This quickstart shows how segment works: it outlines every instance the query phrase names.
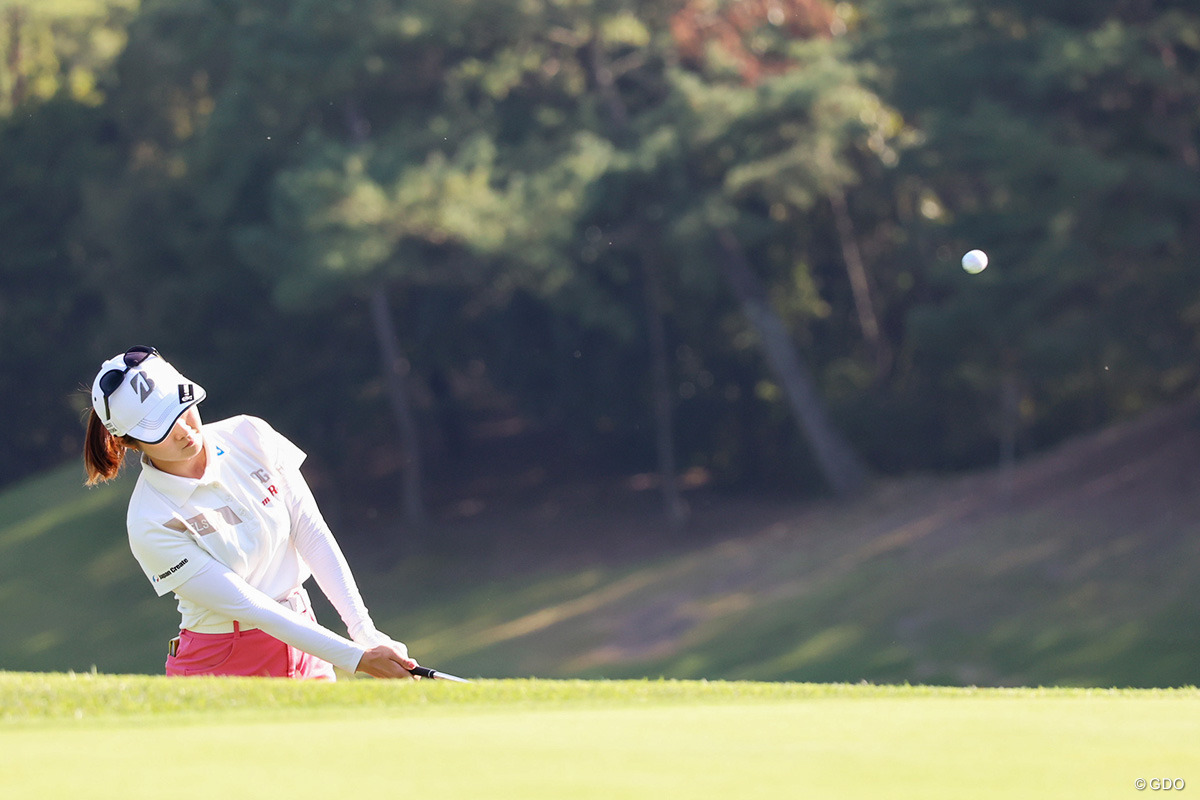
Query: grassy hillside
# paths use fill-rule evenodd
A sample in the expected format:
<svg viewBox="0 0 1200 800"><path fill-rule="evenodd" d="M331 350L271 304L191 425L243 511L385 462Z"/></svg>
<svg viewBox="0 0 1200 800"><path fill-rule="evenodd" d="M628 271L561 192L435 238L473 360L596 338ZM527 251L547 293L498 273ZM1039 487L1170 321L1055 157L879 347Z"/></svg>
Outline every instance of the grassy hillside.
<svg viewBox="0 0 1200 800"><path fill-rule="evenodd" d="M94 665L107 671L128 672L158 671L164 658L159 656L178 621L172 601L156 598L130 554L125 533L125 508L132 483L126 477L113 485L85 489L82 466L73 464L0 492L0 633L0 669L85 670Z"/></svg>
<svg viewBox="0 0 1200 800"><path fill-rule="evenodd" d="M1030 460L1012 472L883 481L853 505L693 495L695 528L685 543L660 530L647 492L549 498L527 506L491 507L470 518L445 522L428 554L385 569L370 551L350 550L364 593L381 628L406 641L418 659L455 673L489 677L653 677L1013 685L1194 686L1200 669L1200 427L1193 406L1165 410ZM160 672L163 646L178 621L171 600L155 598L128 554L122 524L129 484L85 491L75 466L9 489L0 499L0 669Z"/></svg>

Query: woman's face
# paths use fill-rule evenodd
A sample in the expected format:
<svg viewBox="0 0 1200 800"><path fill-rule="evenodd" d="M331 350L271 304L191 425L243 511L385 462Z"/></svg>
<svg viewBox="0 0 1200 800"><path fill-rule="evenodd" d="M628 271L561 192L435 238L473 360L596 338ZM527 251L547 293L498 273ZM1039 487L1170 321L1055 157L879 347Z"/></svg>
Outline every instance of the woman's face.
<svg viewBox="0 0 1200 800"><path fill-rule="evenodd" d="M202 425L198 409L193 404L176 422L169 434L161 441L155 444L139 442L138 449L148 457L155 467L170 474L196 476L203 473L204 466L204 442L201 430Z"/></svg>

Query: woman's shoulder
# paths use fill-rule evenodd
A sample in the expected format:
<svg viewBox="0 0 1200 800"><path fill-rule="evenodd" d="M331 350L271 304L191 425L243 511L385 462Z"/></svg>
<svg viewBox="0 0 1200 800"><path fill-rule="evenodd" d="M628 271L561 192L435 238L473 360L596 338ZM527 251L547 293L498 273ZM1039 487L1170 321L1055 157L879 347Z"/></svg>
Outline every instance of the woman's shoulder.
<svg viewBox="0 0 1200 800"><path fill-rule="evenodd" d="M246 414L239 414L224 419L213 421L204 421L205 430L212 430L227 434L250 433L260 433L264 431L269 431L273 432L273 428L262 418Z"/></svg>
<svg viewBox="0 0 1200 800"><path fill-rule="evenodd" d="M205 430L214 434L219 441L236 449L247 450L255 454L266 463L274 464L279 461L281 453L288 454L298 450L294 444L263 419L252 415L237 415L225 419L205 424Z"/></svg>
<svg viewBox="0 0 1200 800"><path fill-rule="evenodd" d="M203 424L205 431L232 443L238 442L264 445L275 441L282 437L268 422L257 416L243 414Z"/></svg>

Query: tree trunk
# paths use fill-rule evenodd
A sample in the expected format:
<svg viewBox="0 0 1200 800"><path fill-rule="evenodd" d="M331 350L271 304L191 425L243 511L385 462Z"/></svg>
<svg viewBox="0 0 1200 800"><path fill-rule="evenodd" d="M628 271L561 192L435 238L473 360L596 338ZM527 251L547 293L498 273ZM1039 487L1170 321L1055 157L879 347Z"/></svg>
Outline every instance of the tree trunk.
<svg viewBox="0 0 1200 800"><path fill-rule="evenodd" d="M830 202L846 269L863 337L871 351L876 368L876 380L882 380L890 368L891 357L889 344L883 337L875 311L870 289L870 283L844 196L840 191L836 190L830 194Z"/></svg>
<svg viewBox="0 0 1200 800"><path fill-rule="evenodd" d="M823 476L833 491L840 497L852 496L864 486L867 476L865 467L829 421L810 374L797 352L781 319L770 309L765 291L749 264L740 243L729 229L720 229L717 234L724 258L721 260L726 278L738 298L749 321L759 334L768 362L788 399L795 419L811 447Z"/></svg>
<svg viewBox="0 0 1200 800"><path fill-rule="evenodd" d="M398 425L401 460L402 499L404 518L409 525L417 529L423 528L427 520L422 495L423 482L418 431L405 383L410 367L400 348L386 294L381 284L375 288L370 297L370 306L374 329L380 351L384 381L389 400Z"/></svg>
<svg viewBox="0 0 1200 800"><path fill-rule="evenodd" d="M11 109L17 109L25 100L27 91L26 77L24 71L24 61L22 31L26 10L19 4L8 9L7 20L9 31L9 40L6 59L12 82L9 101Z"/></svg>
<svg viewBox="0 0 1200 800"><path fill-rule="evenodd" d="M679 531L685 526L689 513L680 491L674 452L673 406L669 378L668 358L662 315L663 306L659 276L651 258L643 252L641 257L647 328L652 364L651 377L654 411L657 458L666 517L672 530ZM586 63L607 110L615 141L622 142L628 137L629 122L628 109L619 91L601 38L597 35L588 42L586 48ZM641 226L635 225L634 236L640 243L644 234Z"/></svg>
<svg viewBox="0 0 1200 800"><path fill-rule="evenodd" d="M1002 374L1000 392L1000 409L999 464L1002 481L1002 492L1005 502L1012 503L1015 477L1017 441L1020 430L1020 387L1018 375L1013 359L1006 359L1007 363Z"/></svg>
<svg viewBox="0 0 1200 800"><path fill-rule="evenodd" d="M674 448L673 402L669 376L669 360L662 314L663 305L661 282L655 265L648 256L642 256L642 264L647 328L652 364L652 388L656 435L656 446L662 493L667 517L672 530L679 531L685 526L689 513L680 491Z"/></svg>
<svg viewBox="0 0 1200 800"><path fill-rule="evenodd" d="M587 52L588 66L599 93L605 104L617 138L623 138L628 132L628 113L627 108L616 86L615 78L604 51L604 44L600 36L595 36L587 44Z"/></svg>

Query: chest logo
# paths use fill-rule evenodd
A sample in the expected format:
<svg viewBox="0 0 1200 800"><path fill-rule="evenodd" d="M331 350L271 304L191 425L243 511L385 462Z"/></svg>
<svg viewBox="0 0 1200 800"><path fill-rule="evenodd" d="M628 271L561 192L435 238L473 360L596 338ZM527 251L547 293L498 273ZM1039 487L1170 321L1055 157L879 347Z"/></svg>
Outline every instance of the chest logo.
<svg viewBox="0 0 1200 800"><path fill-rule="evenodd" d="M203 536L217 532L217 527L202 513L187 519L187 523L195 534ZM226 525L239 525L244 521L228 506L212 510Z"/></svg>
<svg viewBox="0 0 1200 800"><path fill-rule="evenodd" d="M279 492L276 486L270 483L271 478L270 473L263 469L257 469L250 474L261 483L265 485L269 496L263 498L261 502L263 506L269 506L272 500L272 496L278 496Z"/></svg>
<svg viewBox="0 0 1200 800"><path fill-rule="evenodd" d="M232 525L236 525L241 524L243 520L234 512L232 508L228 506L225 506L215 510L225 523Z"/></svg>
<svg viewBox="0 0 1200 800"><path fill-rule="evenodd" d="M201 513L185 520L196 534L203 536L214 532L215 530L205 515Z"/></svg>

